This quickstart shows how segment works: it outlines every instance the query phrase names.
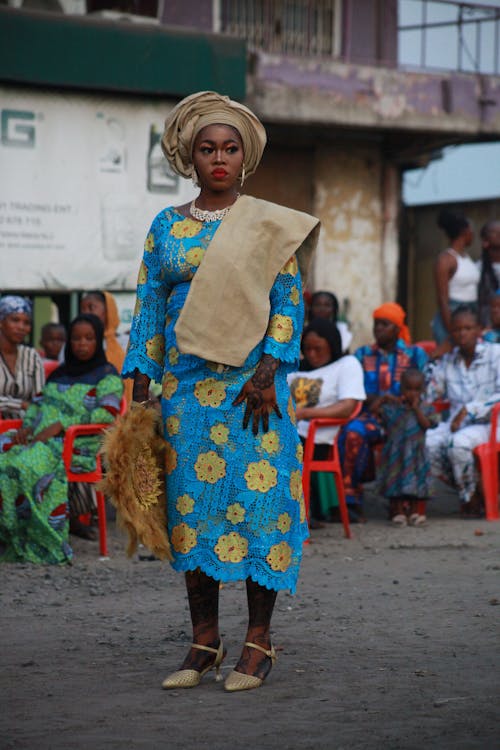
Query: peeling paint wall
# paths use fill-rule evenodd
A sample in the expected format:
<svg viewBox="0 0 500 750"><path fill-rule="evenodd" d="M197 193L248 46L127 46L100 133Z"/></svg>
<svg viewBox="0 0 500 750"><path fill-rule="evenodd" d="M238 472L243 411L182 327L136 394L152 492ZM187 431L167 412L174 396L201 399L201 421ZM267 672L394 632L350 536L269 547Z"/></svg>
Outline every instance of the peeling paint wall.
<svg viewBox="0 0 500 750"><path fill-rule="evenodd" d="M395 299L398 251L396 232L392 226L386 226L384 219L384 166L378 148L352 146L347 148L344 142L341 147L323 147L318 151L315 163L315 195L314 212L322 222L320 245L314 268L314 289L325 289L335 292L341 304L347 298L349 309L348 316L354 336L352 348L372 340L372 310L383 301ZM391 208L391 218L396 219Z"/></svg>

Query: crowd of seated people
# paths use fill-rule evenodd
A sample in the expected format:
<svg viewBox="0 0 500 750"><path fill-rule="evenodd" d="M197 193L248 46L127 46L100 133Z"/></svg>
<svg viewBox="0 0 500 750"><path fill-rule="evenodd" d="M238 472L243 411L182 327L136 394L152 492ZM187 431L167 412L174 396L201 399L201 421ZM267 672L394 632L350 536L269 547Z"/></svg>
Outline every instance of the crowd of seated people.
<svg viewBox="0 0 500 750"><path fill-rule="evenodd" d="M453 304L446 319L446 337L436 341L436 352L431 361L423 349L411 342L403 308L392 302L383 304L373 311L373 343L355 349L352 356L360 363L366 395L361 413L342 428L339 437L344 483L351 521L365 521L363 485L376 479L376 489L388 500L390 520L396 525L420 525L426 522L426 502L432 494L432 477L441 479L453 486L459 494L461 516L465 518L481 517L484 503L473 449L489 439L491 409L500 399L500 293L490 276L487 325L481 324L477 299L471 304ZM301 380L296 376L291 389L297 401L297 415L302 437L308 434L303 422L326 413L309 409ZM491 222L482 229L484 252L477 279L481 279L487 253L496 253L500 247L498 222ZM311 512L313 529L318 519L328 519L330 509L318 502L317 478L311 486ZM303 343L304 369L312 367L306 354L311 333L316 324L311 309ZM330 394L330 413L341 396ZM494 271L500 270L500 258L490 264Z"/></svg>
<svg viewBox="0 0 500 750"><path fill-rule="evenodd" d="M83 295L81 307L82 313L70 323L67 335L64 324L52 322L42 325L38 351L26 343L33 326L32 304L29 299L16 295L5 295L0 298L0 561L25 561L43 563L58 563L70 560L72 554L68 535L69 531L89 539L96 538L91 524L81 522L95 514L95 493L90 485L78 482L67 483L62 453L65 430L73 424L111 423L119 411L124 386L119 374L124 355L115 335L119 320L116 304L111 294L103 293L102 298L106 304L100 315L84 312L91 295ZM92 471L98 446L97 438L79 438L77 447L76 471ZM22 420L19 429L5 420Z"/></svg>
<svg viewBox="0 0 500 750"><path fill-rule="evenodd" d="M348 353L353 336L346 321L338 319L338 300L332 292L320 291L311 296L302 342L301 369L288 377L295 401L299 435L304 443L310 420L321 416L347 419L359 402L363 404L361 412L340 429L338 443L351 521L365 521L364 484L376 478L379 493L386 497L393 525L421 525L426 521L425 504L431 493L430 476L439 477L456 487L463 517L476 517L482 513L482 499L473 449L489 439L491 407L500 400L500 222L493 221L481 229L483 256L477 267L477 298L464 304L449 295L440 307L440 331L432 360L421 347L412 343L402 306L390 301L373 310L373 341ZM113 420L119 408L124 384L119 377L124 353L115 333L119 320L115 301L110 293L92 292L82 296L81 315L71 323L67 340L65 327L55 322L42 327L39 352L25 343L32 326L32 304L27 298L9 294L0 299L0 559L60 562L71 558L67 520L76 518L71 499L73 493L79 514L82 500L67 485L61 457L63 434L69 424ZM338 517L336 495L331 477L311 475L311 527ZM447 255L449 281L463 273L461 258L470 240L471 230L466 218L444 217L453 252ZM324 428L317 431L314 456L325 457L338 429ZM15 432L1 432L1 420L21 418L23 426ZM97 446L82 446L81 455L91 461ZM437 414L439 402L446 403L445 417Z"/></svg>

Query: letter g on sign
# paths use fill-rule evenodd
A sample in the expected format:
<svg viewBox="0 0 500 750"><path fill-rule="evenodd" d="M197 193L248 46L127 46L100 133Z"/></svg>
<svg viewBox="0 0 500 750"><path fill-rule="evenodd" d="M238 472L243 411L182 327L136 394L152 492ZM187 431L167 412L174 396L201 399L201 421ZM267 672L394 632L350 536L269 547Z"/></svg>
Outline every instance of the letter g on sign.
<svg viewBox="0 0 500 750"><path fill-rule="evenodd" d="M1 110L0 124L1 140L2 145L10 147L35 148L35 126L34 124L35 116L34 112L8 109Z"/></svg>

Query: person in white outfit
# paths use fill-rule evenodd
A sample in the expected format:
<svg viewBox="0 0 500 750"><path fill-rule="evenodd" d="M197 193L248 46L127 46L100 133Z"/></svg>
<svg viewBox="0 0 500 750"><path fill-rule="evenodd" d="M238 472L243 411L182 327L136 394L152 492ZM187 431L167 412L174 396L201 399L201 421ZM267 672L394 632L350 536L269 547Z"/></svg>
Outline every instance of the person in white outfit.
<svg viewBox="0 0 500 750"><path fill-rule="evenodd" d="M480 340L481 329L476 311L464 305L451 313L451 335L456 347L434 364L427 390L427 401L442 399L450 401L450 418L426 434L426 445L433 474L454 485L458 491L463 515L477 515L480 511L480 500L476 487L476 471L472 449L488 440L490 429L489 422L492 406L500 400L500 344L486 343Z"/></svg>
<svg viewBox="0 0 500 750"><path fill-rule="evenodd" d="M466 304L476 307L477 303L478 287L480 272L476 264L465 250L472 244L473 234L469 220L462 214L445 209L440 212L437 224L445 233L449 241L449 247L439 254L436 261L434 272L438 310L432 322L433 337L440 346L449 339L451 320L451 312L461 305Z"/></svg>

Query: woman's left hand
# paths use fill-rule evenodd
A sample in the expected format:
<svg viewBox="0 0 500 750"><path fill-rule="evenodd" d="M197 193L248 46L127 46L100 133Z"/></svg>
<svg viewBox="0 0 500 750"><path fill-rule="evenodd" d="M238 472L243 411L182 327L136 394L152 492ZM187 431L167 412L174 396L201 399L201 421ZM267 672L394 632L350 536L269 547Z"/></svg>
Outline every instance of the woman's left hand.
<svg viewBox="0 0 500 750"><path fill-rule="evenodd" d="M237 397L232 404L236 406L245 401L246 405L243 421L243 430L247 427L252 417L252 433L257 436L259 429L259 422L262 421L262 426L263 432L267 432L269 428L269 415L273 410L280 419L282 416L276 398L276 390L273 382L268 388L257 388L251 379L245 383Z"/></svg>

